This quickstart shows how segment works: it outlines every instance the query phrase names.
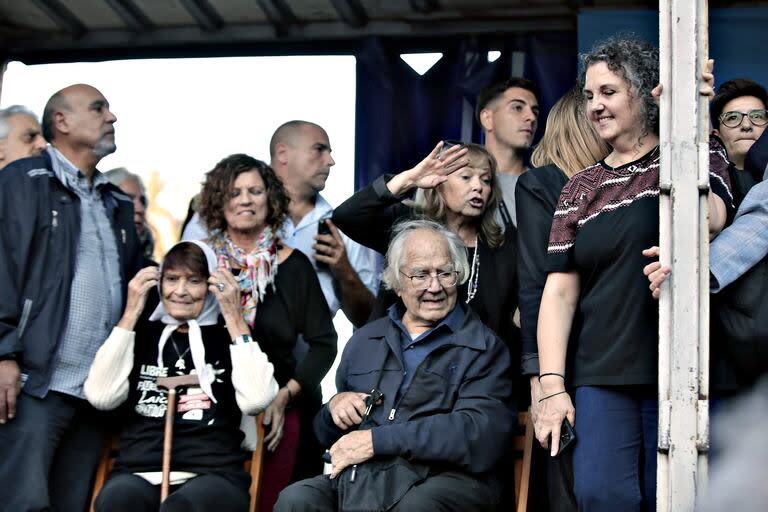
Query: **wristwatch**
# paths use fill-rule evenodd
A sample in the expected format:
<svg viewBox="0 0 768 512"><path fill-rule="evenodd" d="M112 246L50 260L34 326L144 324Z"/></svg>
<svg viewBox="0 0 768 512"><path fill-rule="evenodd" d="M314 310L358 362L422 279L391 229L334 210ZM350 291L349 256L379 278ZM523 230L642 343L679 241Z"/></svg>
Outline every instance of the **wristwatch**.
<svg viewBox="0 0 768 512"><path fill-rule="evenodd" d="M233 344L237 345L241 345L253 342L254 341L252 337L251 336L247 334L243 334L236 337L232 340Z"/></svg>

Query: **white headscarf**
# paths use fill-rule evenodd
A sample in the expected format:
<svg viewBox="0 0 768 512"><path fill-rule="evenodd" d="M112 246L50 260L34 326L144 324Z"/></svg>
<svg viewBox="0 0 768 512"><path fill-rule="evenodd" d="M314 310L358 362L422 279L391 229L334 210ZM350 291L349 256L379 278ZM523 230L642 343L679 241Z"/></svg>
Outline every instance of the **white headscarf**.
<svg viewBox="0 0 768 512"><path fill-rule="evenodd" d="M217 402L211 390L211 384L215 377L209 368L205 360L205 351L200 328L201 326L214 325L218 322L219 311L219 302L209 290L206 295L202 311L196 318L188 320L179 320L169 315L165 310L162 300L162 282L158 283L161 301L148 320L153 321L160 321L166 325L158 342L158 367L164 367L162 356L164 347L172 332L182 325L187 324L189 328L188 335L191 355L201 388L212 401ZM199 247L205 255L209 273L213 273L218 268L215 254L207 245L199 241L190 240L177 243L173 248L183 243L192 243ZM160 266L161 276L165 261Z"/></svg>

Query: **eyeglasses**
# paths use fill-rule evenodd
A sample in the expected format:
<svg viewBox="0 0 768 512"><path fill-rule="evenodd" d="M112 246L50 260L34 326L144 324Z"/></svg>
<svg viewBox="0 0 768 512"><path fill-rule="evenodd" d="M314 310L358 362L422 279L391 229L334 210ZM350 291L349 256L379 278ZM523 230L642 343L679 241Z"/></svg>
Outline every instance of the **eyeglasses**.
<svg viewBox="0 0 768 512"><path fill-rule="evenodd" d="M434 273L409 275L401 271L399 272L404 276L409 278L414 289L418 291L425 290L429 288L432 282L432 280L436 278L441 287L448 288L455 286L458 280L458 271L453 271L443 271Z"/></svg>
<svg viewBox="0 0 768 512"><path fill-rule="evenodd" d="M768 110L764 109L754 109L746 113L735 111L725 112L720 117L720 121L724 126L732 128L736 127L742 124L744 116L747 116L753 126L763 126L768 124Z"/></svg>

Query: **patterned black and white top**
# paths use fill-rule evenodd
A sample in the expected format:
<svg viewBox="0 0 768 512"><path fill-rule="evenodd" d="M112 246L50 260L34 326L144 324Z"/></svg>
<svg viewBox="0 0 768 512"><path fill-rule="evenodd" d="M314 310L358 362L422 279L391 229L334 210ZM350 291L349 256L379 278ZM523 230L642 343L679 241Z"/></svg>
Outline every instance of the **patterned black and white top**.
<svg viewBox="0 0 768 512"><path fill-rule="evenodd" d="M576 346L568 349L573 358L574 385L655 385L657 380L658 338L658 304L652 298L642 269L649 261L642 254L642 250L659 244L659 147L637 160L615 168L601 161L575 175L562 190L554 216L548 248L547 272L579 272L581 288L571 340L576 340ZM728 174L728 161L721 145L714 140L710 144L710 187L724 202L729 212L733 207Z"/></svg>

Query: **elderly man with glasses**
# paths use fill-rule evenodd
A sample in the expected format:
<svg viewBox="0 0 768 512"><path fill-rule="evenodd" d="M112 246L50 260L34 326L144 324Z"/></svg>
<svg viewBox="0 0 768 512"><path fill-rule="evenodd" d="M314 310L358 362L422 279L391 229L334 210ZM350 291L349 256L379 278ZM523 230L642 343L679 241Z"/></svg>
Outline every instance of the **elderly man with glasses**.
<svg viewBox="0 0 768 512"><path fill-rule="evenodd" d="M331 473L295 483L281 493L275 511L324 510L345 510L351 503L359 510L495 510L501 491L495 466L504 452L515 421L510 374L510 357L504 344L469 308L458 302L456 286L468 277L466 250L458 237L442 225L428 220L409 220L397 227L386 255L387 266L382 279L403 301L390 307L388 316L374 321L357 331L346 346L337 374L337 393L321 410L315 420L315 430L322 443L329 448Z"/></svg>

